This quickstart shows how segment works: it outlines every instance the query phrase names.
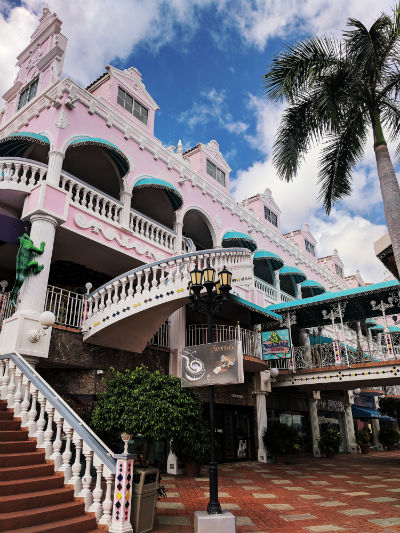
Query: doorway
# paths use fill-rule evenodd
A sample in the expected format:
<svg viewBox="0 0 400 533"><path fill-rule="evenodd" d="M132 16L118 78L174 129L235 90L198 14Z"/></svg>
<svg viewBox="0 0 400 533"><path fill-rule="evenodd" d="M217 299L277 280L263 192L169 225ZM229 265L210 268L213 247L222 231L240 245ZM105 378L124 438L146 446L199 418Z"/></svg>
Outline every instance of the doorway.
<svg viewBox="0 0 400 533"><path fill-rule="evenodd" d="M253 407L232 406L217 404L215 410L215 420L216 456L218 462L228 462L252 460L254 456Z"/></svg>

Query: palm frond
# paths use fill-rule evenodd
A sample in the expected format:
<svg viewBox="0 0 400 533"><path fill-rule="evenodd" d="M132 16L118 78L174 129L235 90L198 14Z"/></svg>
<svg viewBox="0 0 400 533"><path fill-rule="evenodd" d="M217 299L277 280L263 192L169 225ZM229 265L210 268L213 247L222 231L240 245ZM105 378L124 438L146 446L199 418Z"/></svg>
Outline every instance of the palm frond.
<svg viewBox="0 0 400 533"><path fill-rule="evenodd" d="M392 142L398 139L400 134L400 104L396 99L383 98L380 103L381 111L381 122L383 127L388 130L389 134L389 138ZM400 161L400 144L396 147L395 155L396 159Z"/></svg>
<svg viewBox="0 0 400 533"><path fill-rule="evenodd" d="M367 132L366 115L357 108L353 108L352 112L348 114L347 119L345 119L339 132L335 134L328 135L328 139L326 144L321 153L319 164L320 169L319 174L319 181L321 188L319 199L322 200L326 211L329 214L332 208L333 204L351 193L352 189L351 184L351 171L362 158L367 137Z"/></svg>
<svg viewBox="0 0 400 533"><path fill-rule="evenodd" d="M301 91L304 86L310 84L315 77L317 77L328 68L337 63L340 59L338 42L330 38L311 38L304 41L288 47L282 52L274 58L272 64L267 68L267 72L264 77L266 93L269 99L276 101L281 101L284 99L293 100Z"/></svg>

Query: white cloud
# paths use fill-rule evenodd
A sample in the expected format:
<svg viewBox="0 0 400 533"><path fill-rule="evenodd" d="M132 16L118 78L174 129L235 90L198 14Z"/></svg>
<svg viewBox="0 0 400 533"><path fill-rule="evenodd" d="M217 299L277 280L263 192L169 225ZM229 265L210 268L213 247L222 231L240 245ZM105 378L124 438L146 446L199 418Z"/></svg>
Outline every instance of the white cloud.
<svg viewBox="0 0 400 533"><path fill-rule="evenodd" d="M181 113L178 120L191 128L198 126L203 126L212 121L216 122L224 129L231 133L238 135L245 133L249 126L242 121L235 121L232 115L228 110L226 102L226 90L217 91L213 88L206 91L202 91L199 97L191 108Z"/></svg>

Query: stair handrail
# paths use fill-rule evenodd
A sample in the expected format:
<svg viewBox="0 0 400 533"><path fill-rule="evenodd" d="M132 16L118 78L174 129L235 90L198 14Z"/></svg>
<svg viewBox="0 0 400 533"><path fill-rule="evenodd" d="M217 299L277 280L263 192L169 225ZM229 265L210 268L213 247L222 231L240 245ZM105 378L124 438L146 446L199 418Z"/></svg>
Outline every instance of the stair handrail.
<svg viewBox="0 0 400 533"><path fill-rule="evenodd" d="M91 449L109 470L114 475L116 470L116 460L112 451L96 434L70 407L59 395L34 369L18 352L0 355L0 360L6 359L10 359L25 376L39 391L72 428L76 431L79 436Z"/></svg>
<svg viewBox="0 0 400 533"><path fill-rule="evenodd" d="M240 252L244 255L248 255L249 259L251 258L251 252L246 248L218 248L216 249L211 249L188 253L169 257L164 259L149 263L147 263L129 271L125 272L102 285L88 295L88 299L90 299L102 289L112 285L113 283L118 281L142 270L149 269L158 265L186 258L190 258L198 256L227 253Z"/></svg>

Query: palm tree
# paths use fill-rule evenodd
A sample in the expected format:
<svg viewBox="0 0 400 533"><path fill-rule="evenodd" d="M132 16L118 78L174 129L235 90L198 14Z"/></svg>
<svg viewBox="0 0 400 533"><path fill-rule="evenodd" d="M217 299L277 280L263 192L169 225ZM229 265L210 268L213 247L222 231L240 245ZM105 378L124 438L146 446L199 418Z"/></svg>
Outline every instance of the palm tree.
<svg viewBox="0 0 400 533"><path fill-rule="evenodd" d="M315 144L323 142L319 166L320 197L328 214L335 203L352 192L352 170L362 159L369 132L373 133L374 148L386 222L391 240L397 268L400 274L400 189L387 146L386 137L390 140L398 139L400 131L400 105L398 101L400 90L400 4L396 4L391 17L383 13L368 30L359 20L349 19L347 24L350 29L343 32L343 39L325 38L309 38L286 48L274 58L264 77L267 98L276 102L287 102L274 146L273 160L280 178L289 182L294 178L307 151ZM400 144L396 152L396 156L400 156Z"/></svg>

